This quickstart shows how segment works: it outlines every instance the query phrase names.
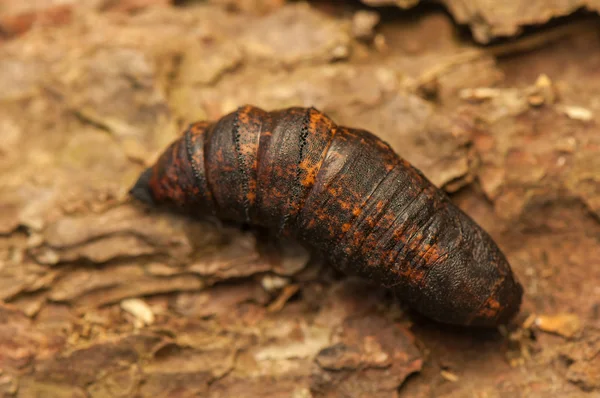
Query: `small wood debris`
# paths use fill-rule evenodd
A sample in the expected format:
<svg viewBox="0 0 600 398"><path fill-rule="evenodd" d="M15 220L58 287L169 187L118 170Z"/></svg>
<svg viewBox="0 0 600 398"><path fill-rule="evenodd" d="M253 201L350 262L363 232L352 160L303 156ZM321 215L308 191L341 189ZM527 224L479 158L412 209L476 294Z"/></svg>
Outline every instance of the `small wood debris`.
<svg viewBox="0 0 600 398"><path fill-rule="evenodd" d="M461 90L459 94L460 98L464 100L477 101L482 101L491 99L497 97L501 94L501 90L493 88L485 87L478 88L469 88Z"/></svg>
<svg viewBox="0 0 600 398"><path fill-rule="evenodd" d="M293 295L299 291L299 285L295 284L296 285L289 285L284 287L281 293L277 298L277 299L270 304L267 309L270 312L278 312L282 310L286 303Z"/></svg>
<svg viewBox="0 0 600 398"><path fill-rule="evenodd" d="M553 104L556 100L556 95L553 83L549 77L545 74L541 74L537 79L533 87L529 91L527 99L530 106L537 107L541 106L545 104Z"/></svg>
<svg viewBox="0 0 600 398"><path fill-rule="evenodd" d="M459 376L449 371L445 370L441 370L440 373L441 376L446 380L452 382L456 382L459 380Z"/></svg>
<svg viewBox="0 0 600 398"><path fill-rule="evenodd" d="M362 10L357 12L353 15L352 24L352 33L355 38L362 40L371 40L374 36L375 32L374 31L375 26L379 23L380 17L378 13L371 11Z"/></svg>
<svg viewBox="0 0 600 398"><path fill-rule="evenodd" d="M265 291L270 292L275 292L280 290L289 284L289 279L275 275L265 275L261 280L261 284Z"/></svg>
<svg viewBox="0 0 600 398"><path fill-rule="evenodd" d="M576 120L587 122L593 120L593 114L590 110L583 107L577 106L563 106L558 109L571 119Z"/></svg>
<svg viewBox="0 0 600 398"><path fill-rule="evenodd" d="M132 298L121 301L121 308L135 317L136 321L136 326L141 327L146 325L150 325L154 323L155 319L154 315L151 309L143 300L136 298Z"/></svg>
<svg viewBox="0 0 600 398"><path fill-rule="evenodd" d="M563 314L549 315L538 315L535 321L535 326L542 331L559 335L566 338L571 338L576 336L580 331L582 327L580 318L576 314L562 313Z"/></svg>

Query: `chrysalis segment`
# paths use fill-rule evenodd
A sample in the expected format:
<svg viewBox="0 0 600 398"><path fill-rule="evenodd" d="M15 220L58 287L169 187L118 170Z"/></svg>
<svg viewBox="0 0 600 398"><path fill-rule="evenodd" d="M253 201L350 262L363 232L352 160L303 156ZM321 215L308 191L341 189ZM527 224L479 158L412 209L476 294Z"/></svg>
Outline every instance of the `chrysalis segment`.
<svg viewBox="0 0 600 398"><path fill-rule="evenodd" d="M259 150L258 187L259 194L257 203L257 207L262 210L262 219L265 226L276 232L281 230L289 215L290 203L290 198L299 197L300 182L298 180L298 168L301 150L307 137L302 133L306 131L307 119L307 109L301 108L291 108L284 112L273 112L269 131L264 133L261 138Z"/></svg>
<svg viewBox="0 0 600 398"><path fill-rule="evenodd" d="M187 165L186 169L182 168L186 174L193 173L195 184L195 188L191 193L196 199L195 209L188 211L192 214L198 214L216 216L216 205L212 191L209 187L206 175L205 142L205 137L212 127L208 122L200 122L191 125L188 129L183 138L185 142Z"/></svg>
<svg viewBox="0 0 600 398"><path fill-rule="evenodd" d="M155 203L166 204L184 211L194 213L197 208L203 208L201 214L206 214L207 204L205 198L211 194L206 186L201 184L203 172L203 168L197 169L191 161L189 156L191 151L196 156L202 156L203 151L198 152L193 143L195 136L201 135L208 126L207 122L200 122L189 126L182 137L171 144L163 153L151 168L146 169L131 191L137 197L148 203Z"/></svg>
<svg viewBox="0 0 600 398"><path fill-rule="evenodd" d="M246 106L239 109L237 113L237 119L234 132L234 140L236 148L237 163L239 168L241 181L239 191L240 197L240 201L243 205L245 222L257 224L257 219L251 216L255 214L257 191L258 187L257 180L258 156L260 137L263 121L266 117L267 113L257 108L249 106Z"/></svg>
<svg viewBox="0 0 600 398"><path fill-rule="evenodd" d="M298 166L296 169L296 184L288 198L288 211L287 216L281 226L291 231L299 231L301 221L298 217L315 185L317 177L327 153L332 143L334 135L336 132L334 123L327 117L313 108L307 110L299 138L300 144L300 150L298 154Z"/></svg>
<svg viewBox="0 0 600 398"><path fill-rule="evenodd" d="M243 189L246 170L239 166L236 140L236 136L239 132L238 125L238 112L234 112L218 120L205 138L206 173L208 184L212 192L217 208L217 214L222 220L236 221L245 220L247 211Z"/></svg>
<svg viewBox="0 0 600 398"><path fill-rule="evenodd" d="M317 175L316 183L305 203L300 215L302 222L298 224L301 239L312 239L317 236L319 249L329 255L336 254L336 260L341 264L343 260L339 255L345 252L341 244L345 235L350 231L354 222L359 219L365 205L386 175L394 168L395 158L389 155L386 147L377 146L378 141L370 134L363 131L338 128L320 171Z"/></svg>

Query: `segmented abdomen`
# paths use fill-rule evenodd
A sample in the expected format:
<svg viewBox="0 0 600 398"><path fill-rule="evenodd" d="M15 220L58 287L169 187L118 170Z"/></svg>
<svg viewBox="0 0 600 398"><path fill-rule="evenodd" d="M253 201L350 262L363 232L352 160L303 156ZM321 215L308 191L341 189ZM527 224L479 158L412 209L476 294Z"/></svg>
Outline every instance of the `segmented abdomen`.
<svg viewBox="0 0 600 398"><path fill-rule="evenodd" d="M271 112L250 106L245 106L213 123L202 122L191 125L181 139L175 142L146 174L146 184L154 202L168 202L196 215L213 215L225 220L262 226L278 233L294 237L311 248L319 251L344 272L369 278L395 290L402 299L432 318L451 323L488 325L506 321L518 310L522 292L505 258L491 238L472 220L458 208L418 170L396 154L386 143L367 131L338 126L326 116L313 108L292 108Z"/></svg>

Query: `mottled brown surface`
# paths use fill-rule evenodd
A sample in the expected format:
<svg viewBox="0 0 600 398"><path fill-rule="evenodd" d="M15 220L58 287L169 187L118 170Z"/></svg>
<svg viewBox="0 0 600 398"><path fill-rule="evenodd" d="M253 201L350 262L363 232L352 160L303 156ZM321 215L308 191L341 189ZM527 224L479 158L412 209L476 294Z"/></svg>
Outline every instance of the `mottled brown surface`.
<svg viewBox="0 0 600 398"><path fill-rule="evenodd" d="M435 11L383 19L371 36L355 38L354 15L329 6L327 16L303 6L256 0L261 11L226 12L219 6L188 3L184 8L154 7L125 12L87 2L73 2L72 18L30 27L26 34L2 38L0 60L0 395L24 397L188 396L333 397L341 390L353 396L414 397L595 397L598 393L600 182L598 115L600 48L596 20L576 19L508 44L487 48L478 47L460 35L447 14ZM452 199L491 234L508 258L525 289L523 316L515 330L486 333L440 326L407 311L382 290L334 273L298 248L225 225L193 222L182 216L139 208L127 201L127 191L139 174L194 120L218 118L248 102L266 109L315 105L341 124L373 130L435 183L452 193Z"/></svg>

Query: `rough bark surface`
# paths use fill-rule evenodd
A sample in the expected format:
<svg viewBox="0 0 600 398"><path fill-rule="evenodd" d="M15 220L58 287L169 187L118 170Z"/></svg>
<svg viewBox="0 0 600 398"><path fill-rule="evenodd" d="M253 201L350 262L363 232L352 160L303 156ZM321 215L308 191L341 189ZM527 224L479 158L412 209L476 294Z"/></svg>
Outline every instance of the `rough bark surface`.
<svg viewBox="0 0 600 398"><path fill-rule="evenodd" d="M184 3L178 7L160 0L91 1L48 1L20 10L10 2L0 2L0 395L9 397L154 397L158 396L257 397L405 397L592 397L600 392L600 135L598 131L600 44L595 21L581 19L495 47L479 47L459 36L449 16L439 11L425 11L376 24L377 15L319 2L317 6L279 1ZM525 290L523 313L512 328L489 332L440 326L411 313L388 293L361 280L346 278L289 242L276 242L251 232L145 208L132 202L126 193L137 177L191 121L217 118L248 102L269 110L292 106L316 106L340 123L375 132L422 171L491 234L505 252Z"/></svg>
<svg viewBox="0 0 600 398"><path fill-rule="evenodd" d="M458 23L468 25L475 39L481 43L487 43L496 38L503 38L521 34L525 28L533 26L540 26L554 19L585 11L597 13L600 9L600 0L516 0L506 1L484 0L435 0L439 4L443 5ZM372 6L396 6L406 10L428 1L414 0L361 0L366 4Z"/></svg>

